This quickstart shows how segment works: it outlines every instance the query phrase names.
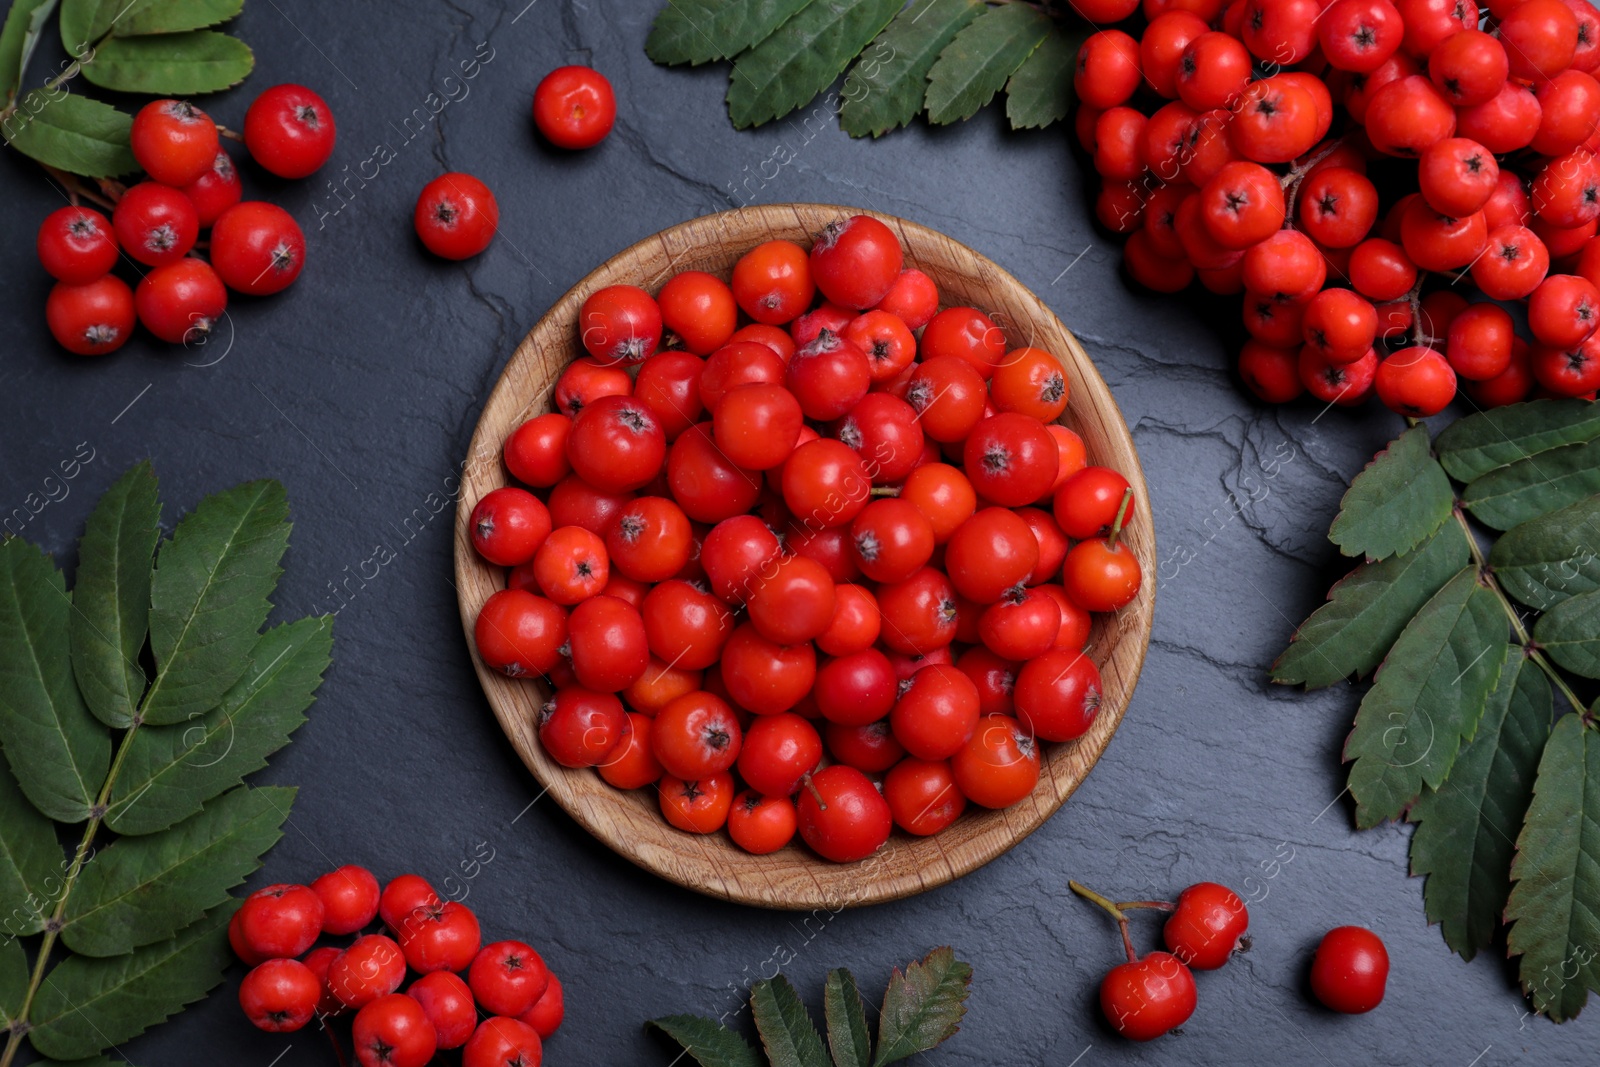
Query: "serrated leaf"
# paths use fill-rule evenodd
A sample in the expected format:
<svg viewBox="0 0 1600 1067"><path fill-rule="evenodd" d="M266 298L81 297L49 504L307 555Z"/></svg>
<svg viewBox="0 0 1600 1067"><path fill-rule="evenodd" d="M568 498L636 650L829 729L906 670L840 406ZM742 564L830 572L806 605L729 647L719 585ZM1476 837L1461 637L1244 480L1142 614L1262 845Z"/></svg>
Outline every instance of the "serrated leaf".
<svg viewBox="0 0 1600 1067"><path fill-rule="evenodd" d="M927 75L939 55L959 31L986 10L983 0L920 0L901 10L856 62L844 82L841 127L854 138L870 133L875 137L910 123L923 108Z"/></svg>
<svg viewBox="0 0 1600 1067"><path fill-rule="evenodd" d="M125 955L103 959L69 956L46 975L30 1012L32 1027L28 1035L35 1049L45 1056L66 1060L86 1058L140 1034L200 998L221 981L232 956L224 929L240 903L235 900L220 906L170 940L150 945Z"/></svg>
<svg viewBox="0 0 1600 1067"><path fill-rule="evenodd" d="M68 637L70 605L62 575L45 554L18 538L0 541L0 745L23 793L40 812L60 822L75 823L86 819L104 781L110 760L110 738L86 707L72 678Z"/></svg>
<svg viewBox="0 0 1600 1067"><path fill-rule="evenodd" d="M755 1023L771 1067L830 1067L828 1057L814 1025L794 988L782 974L773 978L759 980L751 986L751 1005Z"/></svg>
<svg viewBox="0 0 1600 1067"><path fill-rule="evenodd" d="M70 55L81 59L89 47L110 31L117 17L129 7L131 0L62 0L61 7L60 30L63 44Z"/></svg>
<svg viewBox="0 0 1600 1067"><path fill-rule="evenodd" d="M1600 408L1591 402L1574 399L1544 399L1503 406L1460 419L1440 434L1434 446L1444 467L1457 480L1469 483L1492 470L1560 446L1580 443L1600 438Z"/></svg>
<svg viewBox="0 0 1600 1067"><path fill-rule="evenodd" d="M1600 743L1579 715L1565 715L1557 721L1539 763L1533 798L1517 843L1511 874L1514 883L1506 908L1509 954L1521 956L1519 972L1522 988L1538 1010L1558 1022L1578 1015L1592 989L1600 989L1600 838Z"/></svg>
<svg viewBox="0 0 1600 1067"><path fill-rule="evenodd" d="M59 89L52 91L36 88L23 96L3 130L6 141L18 151L39 162L73 174L94 178L109 178L139 169L129 146L132 117L106 104Z"/></svg>
<svg viewBox="0 0 1600 1067"><path fill-rule="evenodd" d="M185 33L113 38L97 49L93 61L83 65L83 76L93 84L115 91L159 95L187 96L219 91L240 83L253 69L254 61L252 50L236 37L210 30L198 30Z"/></svg>
<svg viewBox="0 0 1600 1067"><path fill-rule="evenodd" d="M655 63L667 65L688 64L697 65L720 59L729 59L762 41L807 4L811 0L668 0L654 21L645 46L648 55Z"/></svg>
<svg viewBox="0 0 1600 1067"><path fill-rule="evenodd" d="M134 835L158 832L201 810L203 804L266 765L266 757L281 748L301 724L331 658L333 616L306 618L270 629L256 641L247 673L226 693L218 707L192 722L163 727L144 726L130 743L112 794L105 823L119 834Z"/></svg>
<svg viewBox="0 0 1600 1067"><path fill-rule="evenodd" d="M884 1000L879 1024L878 1049L874 1064L879 1067L931 1049L957 1032L963 1017L972 973L971 965L956 959L952 948L942 947L932 951L922 960L908 965L903 973L897 970L892 973Z"/></svg>
<svg viewBox="0 0 1600 1067"><path fill-rule="evenodd" d="M1508 622L1494 593L1478 583L1475 570L1469 566L1443 587L1404 629L1376 674L1375 684L1362 701L1344 752L1345 761L1354 761L1349 777L1359 827L1369 827L1401 815L1426 785L1437 788L1445 781L1462 743L1472 737L1505 658Z"/></svg>
<svg viewBox="0 0 1600 1067"><path fill-rule="evenodd" d="M119 37L182 32L210 27L232 19L242 11L243 0L133 0L127 7L127 11L114 24L113 33Z"/></svg>
<svg viewBox="0 0 1600 1067"><path fill-rule="evenodd" d="M1540 618L1533 629L1534 640L1562 667L1588 678L1600 678L1600 592L1592 592L1560 602Z"/></svg>
<svg viewBox="0 0 1600 1067"><path fill-rule="evenodd" d="M1049 34L1053 25L1051 18L1036 8L1020 4L1008 4L989 8L982 16L956 34L929 71L925 101L931 123L945 124L970 118L996 94Z"/></svg>
<svg viewBox="0 0 1600 1067"><path fill-rule="evenodd" d="M20 943L13 935L0 942L0 1033L6 1032L15 1018L20 1014L30 977L28 962Z"/></svg>
<svg viewBox="0 0 1600 1067"><path fill-rule="evenodd" d="M1454 494L1444 470L1430 452L1428 430L1420 425L1406 431L1381 452L1357 475L1341 500L1340 511L1328 534L1344 555L1380 559L1412 549L1449 519L1454 505Z"/></svg>
<svg viewBox="0 0 1600 1067"><path fill-rule="evenodd" d="M1440 923L1444 941L1467 961L1491 944L1510 890L1510 873L1516 838L1531 800L1536 770L1551 728L1552 700L1550 684L1541 669L1517 647L1512 646L1472 742L1464 746L1440 789L1425 791L1408 814L1408 820L1418 824L1410 843L1412 874L1427 877L1425 888L1426 913L1430 921Z"/></svg>
<svg viewBox="0 0 1600 1067"><path fill-rule="evenodd" d="M1504 591L1531 607L1543 611L1568 598L1600 589L1600 555L1595 546L1600 545L1600 497L1592 497L1514 527L1497 540L1487 559Z"/></svg>
<svg viewBox="0 0 1600 1067"><path fill-rule="evenodd" d="M733 68L726 102L735 128L744 129L784 116L809 102L841 74L851 59L860 54L900 8L904 0L813 0L768 37L738 57Z"/></svg>
<svg viewBox="0 0 1600 1067"><path fill-rule="evenodd" d="M177 526L172 539L161 546L151 589L151 641L157 672L143 703L145 721L158 725L176 723L211 710L248 668L259 629L270 611L269 597L281 572L278 562L286 548L289 530L284 489L277 481L263 480L244 484L207 498Z"/></svg>
<svg viewBox="0 0 1600 1067"><path fill-rule="evenodd" d="M857 983L850 971L841 968L829 972L825 983L824 1006L830 1052L837 1067L872 1067L871 1037Z"/></svg>
<svg viewBox="0 0 1600 1067"><path fill-rule="evenodd" d="M758 1054L744 1039L713 1020L687 1015L673 1015L650 1020L646 1025L662 1032L682 1046L689 1057L701 1067L764 1067Z"/></svg>
<svg viewBox="0 0 1600 1067"><path fill-rule="evenodd" d="M24 72L40 38L43 29L56 6L56 0L14 0L0 29L0 104L9 104L20 88Z"/></svg>
<svg viewBox="0 0 1600 1067"><path fill-rule="evenodd" d="M1081 33L1069 36L1055 27L1044 41L1017 70L1006 84L1008 120L1012 129L1042 128L1068 117L1075 102L1074 71L1077 53L1087 35Z"/></svg>
<svg viewBox="0 0 1600 1067"><path fill-rule="evenodd" d="M89 709L105 724L123 729L130 725L147 680L138 661L147 634L152 562L160 533L157 482L148 460L128 470L100 499L90 517L80 542L70 629L74 674Z"/></svg>
<svg viewBox="0 0 1600 1067"><path fill-rule="evenodd" d="M1479 520L1496 529L1507 530L1578 502L1600 492L1600 439L1585 443L1555 448L1493 470L1468 484L1462 496L1463 505Z"/></svg>
<svg viewBox="0 0 1600 1067"><path fill-rule="evenodd" d="M26 800L6 767L0 765L0 901L5 915L0 920L0 937L7 941L42 930L60 889L64 857L52 823Z"/></svg>
<svg viewBox="0 0 1600 1067"><path fill-rule="evenodd" d="M1376 668L1410 619L1453 576L1469 563L1470 549L1459 523L1447 523L1414 550L1374 562L1364 561L1330 589L1329 600L1304 622L1272 669L1273 681L1286 684L1305 684L1309 689L1331 685L1355 675L1362 678Z"/></svg>
<svg viewBox="0 0 1600 1067"><path fill-rule="evenodd" d="M68 902L62 939L69 948L89 956L115 956L170 937L228 898L228 892L260 866L260 857L279 840L297 790L290 788L251 788L242 786L208 803L203 811L160 834L123 838L103 850L85 867Z"/></svg>

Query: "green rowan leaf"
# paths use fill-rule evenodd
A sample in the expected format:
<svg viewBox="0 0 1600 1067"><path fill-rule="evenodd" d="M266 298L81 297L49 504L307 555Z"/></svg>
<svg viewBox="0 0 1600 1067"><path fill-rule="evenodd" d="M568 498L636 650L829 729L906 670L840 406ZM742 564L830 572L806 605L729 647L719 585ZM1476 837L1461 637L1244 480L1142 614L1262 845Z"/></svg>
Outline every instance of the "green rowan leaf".
<svg viewBox="0 0 1600 1067"><path fill-rule="evenodd" d="M655 63L666 65L690 64L697 65L720 59L730 59L765 39L807 4L811 0L669 0L655 19L646 42L646 52Z"/></svg>
<svg viewBox="0 0 1600 1067"><path fill-rule="evenodd" d="M123 838L103 850L85 867L68 902L62 939L69 948L89 956L116 956L170 937L228 898L228 892L260 866L260 857L279 840L297 790L290 788L252 788L242 786L208 803L203 811L160 834Z"/></svg>
<svg viewBox="0 0 1600 1067"><path fill-rule="evenodd" d="M245 675L224 695L218 707L191 722L162 727L145 725L131 742L112 793L106 823L119 834L136 835L161 831L201 810L206 801L241 782L248 775L267 765L267 756L281 748L303 721L331 657L333 616L305 618L270 629L256 640Z"/></svg>
<svg viewBox="0 0 1600 1067"><path fill-rule="evenodd" d="M240 83L253 69L254 59L251 49L236 37L210 30L195 30L190 32L113 38L97 49L92 62L85 63L82 76L95 85L115 91L156 95L188 96L219 91Z"/></svg>
<svg viewBox="0 0 1600 1067"><path fill-rule="evenodd" d="M106 104L61 89L49 90L41 88L25 93L2 128L5 139L14 149L41 163L74 174L92 178L112 178L139 169L129 143L132 117Z"/></svg>
<svg viewBox="0 0 1600 1067"><path fill-rule="evenodd" d="M872 1067L871 1037L862 1001L856 981L850 971L841 968L829 972L825 985L824 1004L829 1046L836 1067Z"/></svg>
<svg viewBox="0 0 1600 1067"><path fill-rule="evenodd" d="M1051 32L1053 21L1037 8L1021 4L1007 4L991 8L955 35L929 71L926 98L929 120L939 125L970 118L996 94Z"/></svg>
<svg viewBox="0 0 1600 1067"><path fill-rule="evenodd" d="M1505 658L1508 622L1494 594L1478 583L1475 569L1467 567L1442 588L1404 629L1376 674L1375 684L1362 701L1343 756L1353 762L1348 783L1357 804L1356 823L1364 828L1401 815L1426 785L1437 788L1444 783L1463 741L1472 737Z"/></svg>
<svg viewBox="0 0 1600 1067"><path fill-rule="evenodd" d="M1550 684L1540 668L1516 646L1512 646L1472 741L1463 747L1442 786L1425 790L1408 814L1408 820L1418 824L1411 843L1412 874L1426 877L1425 898L1428 920L1439 923L1446 943L1466 960L1491 944L1509 896L1511 866L1518 834L1533 793L1535 774L1551 728L1552 700Z"/></svg>
<svg viewBox="0 0 1600 1067"><path fill-rule="evenodd" d="M1591 497L1511 528L1495 543L1487 559L1504 591L1529 606L1544 611L1571 597L1600 590L1600 507L1600 497Z"/></svg>
<svg viewBox="0 0 1600 1067"><path fill-rule="evenodd" d="M1069 116L1076 99L1073 79L1077 53L1087 35L1083 33L1069 35L1056 27L1017 70L1006 84L1008 120L1012 129L1042 128Z"/></svg>
<svg viewBox="0 0 1600 1067"><path fill-rule="evenodd" d="M1579 715L1565 715L1558 720L1540 759L1533 793L1510 872L1514 883L1506 907L1509 953L1521 956L1519 972L1522 988L1538 1010L1558 1022L1578 1015L1592 990L1600 989L1600 838L1600 741Z"/></svg>
<svg viewBox="0 0 1600 1067"><path fill-rule="evenodd" d="M986 10L983 0L919 0L902 9L854 65L844 84L841 126L852 137L877 136L910 123L923 108L929 70L956 34Z"/></svg>
<svg viewBox="0 0 1600 1067"><path fill-rule="evenodd" d="M663 1033L682 1046L689 1057L702 1067L763 1067L760 1056L744 1039L713 1020L687 1015L673 1015L650 1020L646 1025Z"/></svg>
<svg viewBox="0 0 1600 1067"><path fill-rule="evenodd" d="M234 18L242 11L243 0L133 0L125 5L127 10L116 22L112 32L118 37L185 32L213 26Z"/></svg>
<svg viewBox="0 0 1600 1067"><path fill-rule="evenodd" d="M753 1016L771 1067L830 1067L829 1059L814 1025L794 988L782 974L770 979L761 979L751 986L751 1001Z"/></svg>
<svg viewBox="0 0 1600 1067"><path fill-rule="evenodd" d="M37 1052L54 1059L69 1060L89 1057L134 1037L197 1000L218 984L232 959L225 928L240 902L230 900L169 940L149 945L124 955L101 959L83 956L70 956L47 973L31 1009L29 1038Z"/></svg>
<svg viewBox="0 0 1600 1067"><path fill-rule="evenodd" d="M0 105L10 104L20 89L24 72L41 36L44 27L56 6L56 0L14 0L0 29Z"/></svg>
<svg viewBox="0 0 1600 1067"><path fill-rule="evenodd" d="M972 973L971 965L957 959L950 947L942 947L932 951L920 961L892 973L883 1003L879 1025L878 1049L874 1064L879 1067L931 1049L956 1033L964 1014Z"/></svg>
<svg viewBox="0 0 1600 1067"><path fill-rule="evenodd" d="M730 116L736 128L750 128L784 116L809 102L837 78L887 24L904 0L813 0L768 37L738 57L733 67L727 99Z"/></svg>
<svg viewBox="0 0 1600 1067"><path fill-rule="evenodd" d="M1502 406L1460 419L1440 434L1435 444L1440 460L1451 476L1464 483L1476 480L1496 468L1506 466L1560 446L1581 443L1600 438L1600 409L1590 402L1576 399L1546 399Z"/></svg>
<svg viewBox="0 0 1600 1067"><path fill-rule="evenodd" d="M112 29L116 19L130 7L130 0L61 0L60 32L63 44L70 55L81 59L91 46Z"/></svg>
<svg viewBox="0 0 1600 1067"><path fill-rule="evenodd" d="M52 823L24 797L7 768L0 764L0 912L0 938L7 942L42 930L60 891L64 857Z"/></svg>
<svg viewBox="0 0 1600 1067"><path fill-rule="evenodd" d="M100 499L88 521L80 543L70 628L74 674L87 705L102 722L121 729L130 725L147 680L138 661L147 635L152 563L160 533L157 482L148 460L129 469Z"/></svg>
<svg viewBox="0 0 1600 1067"><path fill-rule="evenodd" d="M278 562L286 548L289 530L285 492L277 481L253 481L207 498L179 524L171 539L161 547L152 584L150 633L157 673L145 697L144 720L160 726L180 722L211 710L250 666L250 653L270 609L268 598L281 572Z"/></svg>
<svg viewBox="0 0 1600 1067"><path fill-rule="evenodd" d="M1543 451L1495 469L1469 483L1462 496L1463 504L1477 519L1497 529L1507 530L1600 493L1600 439Z"/></svg>
<svg viewBox="0 0 1600 1067"><path fill-rule="evenodd" d="M1373 562L1364 561L1331 588L1328 601L1301 624L1290 645L1271 668L1275 682L1318 688L1334 684L1353 676L1364 677L1377 667L1407 623L1444 584L1470 562L1470 554L1466 536L1458 523L1446 523L1413 551Z"/></svg>
<svg viewBox="0 0 1600 1067"><path fill-rule="evenodd" d="M1377 455L1353 481L1341 501L1341 509L1328 535L1344 554L1379 560L1397 553L1408 552L1437 530L1452 514L1455 496L1444 470L1430 452L1428 430L1422 425L1408 430Z"/></svg>
<svg viewBox="0 0 1600 1067"><path fill-rule="evenodd" d="M1539 619L1533 630L1534 640L1562 667L1588 678L1600 678L1600 592L1591 592L1558 603Z"/></svg>
<svg viewBox="0 0 1600 1067"><path fill-rule="evenodd" d="M0 542L0 745L23 793L40 812L58 821L73 824L86 819L104 781L110 760L110 738L86 707L72 676L69 641L70 602L62 575L38 549L15 537Z"/></svg>
<svg viewBox="0 0 1600 1067"><path fill-rule="evenodd" d="M8 937L0 943L0 1033L6 1032L21 1011L30 977L28 962L17 937Z"/></svg>

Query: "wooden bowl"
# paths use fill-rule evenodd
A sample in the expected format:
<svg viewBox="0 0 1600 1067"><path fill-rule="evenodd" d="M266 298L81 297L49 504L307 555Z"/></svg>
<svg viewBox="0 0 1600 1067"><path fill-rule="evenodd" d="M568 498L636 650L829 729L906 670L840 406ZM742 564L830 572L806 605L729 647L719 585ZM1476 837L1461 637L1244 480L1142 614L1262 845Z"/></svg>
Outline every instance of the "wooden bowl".
<svg viewBox="0 0 1600 1067"><path fill-rule="evenodd" d="M1090 731L1074 742L1046 745L1041 780L1029 798L1003 811L970 808L954 825L933 837L915 838L897 830L883 850L861 863L840 866L820 859L798 842L774 854L754 857L739 850L724 833L701 837L678 831L663 821L654 790L618 791L591 770L564 769L546 756L536 736L535 717L549 690L539 681L511 679L486 667L473 649L473 662L495 715L521 758L552 798L593 835L644 869L685 887L727 900L773 908L828 911L901 898L944 884L982 865L1012 847L1054 813L1087 775L1115 732L1131 696L1147 646L1152 621L1156 556L1145 483L1131 436L1112 395L1076 339L1038 297L993 262L938 232L892 216L878 215L900 237L908 264L932 276L947 304L983 308L1005 330L1009 348L1029 344L1057 354L1066 368L1071 400L1062 421L1083 436L1091 461L1116 468L1128 478L1136 494L1135 518L1123 537L1143 565L1146 580L1137 599L1119 614L1096 620L1088 647L1104 678L1102 708ZM672 227L623 251L592 272L550 309L519 345L482 411L464 467L456 521L455 566L462 622L471 648L474 621L485 599L505 585L506 570L486 564L475 552L467 535L470 512L483 494L510 482L500 458L503 439L523 421L547 410L557 376L580 351L577 322L584 297L604 286L628 282L655 292L671 274L693 268L727 277L739 256L765 239L789 239L804 245L831 220L861 213L858 209L807 204L748 207L704 217Z"/></svg>

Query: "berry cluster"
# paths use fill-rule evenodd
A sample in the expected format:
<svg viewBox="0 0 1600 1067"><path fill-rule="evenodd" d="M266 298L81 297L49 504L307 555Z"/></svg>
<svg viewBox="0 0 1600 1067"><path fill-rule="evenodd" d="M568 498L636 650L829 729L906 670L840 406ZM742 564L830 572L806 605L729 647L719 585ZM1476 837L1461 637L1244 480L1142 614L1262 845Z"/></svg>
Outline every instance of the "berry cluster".
<svg viewBox="0 0 1600 1067"><path fill-rule="evenodd" d="M484 560L510 569L507 587L487 599L475 623L475 646L485 665L515 677L547 676L554 690L536 724L545 752L564 767L591 767L618 789L656 788L668 823L705 835L725 826L737 845L758 855L785 847L796 834L827 860L855 862L884 845L894 824L917 836L943 830L971 803L999 809L1027 797L1041 775L1040 741L1070 741L1087 731L1100 707L1100 673L1084 652L1093 613L1120 610L1139 591L1141 566L1119 537L1133 493L1118 472L1088 464L1082 439L1058 422L1069 400L1062 364L1039 348L1007 349L1003 331L978 308L940 306L934 281L905 264L896 235L878 219L862 215L832 223L809 250L783 239L755 246L732 267L731 282L693 270L670 277L656 295L622 284L591 293L580 310L581 357L554 384L555 410L524 422L503 444L506 469L523 486L494 489L475 504L470 537Z"/></svg>
<svg viewBox="0 0 1600 1067"><path fill-rule="evenodd" d="M297 278L304 263L305 241L297 222L281 207L262 201L243 201L240 175L220 143L218 126L204 111L185 101L166 99L147 103L132 120L131 150L147 178L127 188L106 181L111 217L75 202L48 215L37 234L37 252L44 269L57 280L46 301L47 324L58 343L77 355L103 355L126 343L137 319L154 335L167 343L202 344L227 308L228 290L256 296L280 292ZM282 84L262 92L246 113L242 138L256 163L279 177L302 178L317 170L332 153L336 134L333 116L320 96L300 85ZM111 272L124 253L142 275L135 289ZM201 230L209 229L209 262L197 255Z"/></svg>
<svg viewBox="0 0 1600 1067"><path fill-rule="evenodd" d="M252 968L239 987L240 1006L255 1026L274 1033L300 1030L314 1017L328 1018L354 1008L353 1042L360 1067L424 1067L438 1050L462 1048L462 1067L540 1067L543 1042L559 1028L565 1012L561 984L534 950L519 940L482 945L477 916L461 902L441 900L426 880L415 874L400 875L382 889L366 868L345 865L320 877L309 885L273 885L254 892L231 919L227 934L237 956ZM360 935L344 947L314 945L322 935ZM390 933L360 933L379 918ZM419 976L400 994L408 969Z"/></svg>
<svg viewBox="0 0 1600 1067"><path fill-rule="evenodd" d="M1099 989L1102 1014L1117 1032L1133 1041L1150 1041L1184 1025L1197 1007L1197 991L1193 971L1217 970L1248 945L1242 942L1250 920L1245 902L1228 887L1207 881L1185 887L1175 902L1152 900L1115 903L1073 881L1068 884L1073 891L1107 911L1117 921L1127 961L1109 970ZM1318 946L1310 970L1310 985L1315 996L1329 1009L1348 1014L1366 1013L1379 1005L1384 997L1389 967L1387 952L1380 938L1362 927L1347 926L1330 929ZM1132 942L1129 912L1148 908L1169 914L1162 931L1166 950L1139 955Z"/></svg>
<svg viewBox="0 0 1600 1067"><path fill-rule="evenodd" d="M469 173L449 172L426 184L414 209L413 224L421 243L432 253L444 259L463 260L479 254L487 248L498 229L500 207L488 185ZM616 106L614 91L606 76L586 66L563 66L546 75L537 86L532 103L535 126L551 145L577 151L595 146L609 134L615 122Z"/></svg>
<svg viewBox="0 0 1600 1067"><path fill-rule="evenodd" d="M1532 394L1593 397L1600 380L1600 241L1600 81L1600 13L1585 0L1489 0L1486 14L1458 0L1142 0L1142 30L1102 29L1089 37L1078 55L1076 134L1103 179L1095 210L1103 225L1127 236L1123 259L1133 279L1160 292L1178 292L1195 280L1215 294L1244 294L1245 341L1237 365L1246 384L1262 399L1283 403L1306 391L1327 404L1358 405L1374 392L1392 410L1412 417L1435 414L1462 388L1481 407L1516 402ZM1074 0L1079 11L1100 26L1133 18L1140 0ZM1497 302L1525 301L1531 343L1516 335L1511 314ZM1462 293L1466 279L1486 298L1472 303Z"/></svg>

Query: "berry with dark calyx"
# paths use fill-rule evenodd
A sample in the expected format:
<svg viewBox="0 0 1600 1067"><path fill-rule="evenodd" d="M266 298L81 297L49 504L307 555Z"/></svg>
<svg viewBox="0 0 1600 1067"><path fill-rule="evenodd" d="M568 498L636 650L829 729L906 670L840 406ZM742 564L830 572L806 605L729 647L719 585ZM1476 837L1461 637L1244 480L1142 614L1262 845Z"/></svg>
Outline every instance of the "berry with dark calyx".
<svg viewBox="0 0 1600 1067"><path fill-rule="evenodd" d="M198 259L186 257L152 269L141 280L135 291L135 305L140 321L153 334L167 343L203 344L227 308L227 293L222 281L210 265Z"/></svg>
<svg viewBox="0 0 1600 1067"><path fill-rule="evenodd" d="M85 285L106 275L118 262L119 248L111 222L102 214L90 208L74 205L57 209L45 218L38 231L36 247L41 264L52 277L69 285Z"/></svg>
<svg viewBox="0 0 1600 1067"><path fill-rule="evenodd" d="M61 346L77 355L102 355L120 348L132 333L136 317L135 296L127 284L114 275L107 274L85 284L75 285L59 282L50 290L45 307L47 323L52 335Z"/></svg>
<svg viewBox="0 0 1600 1067"><path fill-rule="evenodd" d="M285 178L304 178L319 169L331 155L336 141L336 126L331 111L325 101L312 90L297 84L281 84L262 91L250 105L243 124L243 135L246 146L257 163L275 175Z"/></svg>
<svg viewBox="0 0 1600 1067"><path fill-rule="evenodd" d="M414 226L421 241L430 252L445 259L458 260L470 258L484 251L498 230L499 210L495 196L484 183L471 175L451 172L440 176L427 184L419 195L414 213Z"/></svg>
<svg viewBox="0 0 1600 1067"><path fill-rule="evenodd" d="M165 185L183 187L197 180L212 164L219 150L218 132L215 124L203 111L186 101L164 99L149 102L135 115L129 134L129 143L135 158L152 179Z"/></svg>
<svg viewBox="0 0 1600 1067"><path fill-rule="evenodd" d="M213 225L211 237L211 261L218 274L230 289L250 295L268 295L282 291L295 281L303 269L305 258L305 237L292 216L276 205L259 201L239 202L222 212Z"/></svg>
<svg viewBox="0 0 1600 1067"><path fill-rule="evenodd" d="M175 261L188 253L194 246L199 230L198 214L189 199L179 190L149 180L132 186L122 194L113 212L112 222L121 247L132 258L148 266L157 266Z"/></svg>

